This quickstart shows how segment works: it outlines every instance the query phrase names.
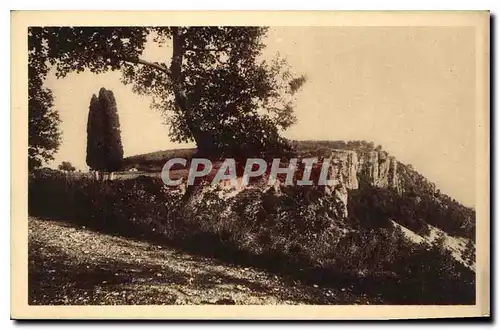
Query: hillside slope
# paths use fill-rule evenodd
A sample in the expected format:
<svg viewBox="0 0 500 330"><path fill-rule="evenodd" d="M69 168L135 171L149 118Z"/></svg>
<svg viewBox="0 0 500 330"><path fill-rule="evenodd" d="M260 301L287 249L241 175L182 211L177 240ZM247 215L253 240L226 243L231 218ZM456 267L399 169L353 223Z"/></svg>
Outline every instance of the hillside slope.
<svg viewBox="0 0 500 330"><path fill-rule="evenodd" d="M370 301L365 297L352 294L349 287L335 289L303 284L249 267L230 265L213 259L196 256L170 248L133 240L104 234L66 223L29 217L29 303L34 305L59 304L81 305L150 304L366 304L378 302L374 299Z"/></svg>
<svg viewBox="0 0 500 330"><path fill-rule="evenodd" d="M444 248L452 254L453 258L475 272L475 262L472 260L465 260L464 256L467 255L468 242L470 245L472 242L465 238L452 236L443 231L438 228L428 225L429 229L429 233L426 235L420 235L414 232L394 221L391 221L393 225L402 230L405 236L411 241L418 244L422 243L435 244L438 239L442 237L443 241L442 243ZM475 249L474 244L473 247Z"/></svg>

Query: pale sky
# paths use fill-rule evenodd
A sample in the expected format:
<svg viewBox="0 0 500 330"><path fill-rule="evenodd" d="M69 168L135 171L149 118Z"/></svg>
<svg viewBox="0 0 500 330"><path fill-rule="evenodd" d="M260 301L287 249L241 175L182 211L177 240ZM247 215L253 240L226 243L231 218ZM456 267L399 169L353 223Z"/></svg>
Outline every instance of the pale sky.
<svg viewBox="0 0 500 330"><path fill-rule="evenodd" d="M296 73L304 73L309 79L298 96L296 107L298 122L285 133L287 137L300 140L368 140L378 144L403 163L412 164L414 168L436 184L439 189L467 205L474 206L475 192L475 61L474 29L470 27L276 27L269 31L265 56L270 58L278 52L285 57ZM149 108L150 100L134 94L130 86L120 83L121 72L114 72L98 75L86 72L78 74L74 73L61 80L50 75L45 85L54 91L55 104L62 121L62 143L52 167L66 160L85 171L86 131L88 108L91 96L102 87L113 90L117 103L125 156L186 146L171 142L168 136L168 127L163 124L161 115ZM159 48L151 45L145 50L144 59L155 61L170 61L171 50L167 47Z"/></svg>

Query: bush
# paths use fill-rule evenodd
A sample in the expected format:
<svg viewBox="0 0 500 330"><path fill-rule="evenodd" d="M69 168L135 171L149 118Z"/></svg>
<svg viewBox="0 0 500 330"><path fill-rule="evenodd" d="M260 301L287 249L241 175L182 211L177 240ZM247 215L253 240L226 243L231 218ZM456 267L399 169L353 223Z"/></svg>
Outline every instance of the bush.
<svg viewBox="0 0 500 330"><path fill-rule="evenodd" d="M149 235L155 232L160 232L170 227L175 209L173 206L180 197L164 189L158 178L145 178L138 180L97 181L87 177L74 175L68 175L62 172L45 169L30 175L28 194L29 214L75 221L80 224L100 229L104 229L121 234L132 235Z"/></svg>

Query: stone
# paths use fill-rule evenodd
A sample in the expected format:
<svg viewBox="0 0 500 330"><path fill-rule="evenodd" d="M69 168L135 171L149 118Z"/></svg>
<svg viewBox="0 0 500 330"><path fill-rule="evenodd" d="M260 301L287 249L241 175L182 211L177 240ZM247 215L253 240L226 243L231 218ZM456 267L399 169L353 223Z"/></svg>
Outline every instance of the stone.
<svg viewBox="0 0 500 330"><path fill-rule="evenodd" d="M390 156L386 151L370 151L359 164L357 174L359 175L363 173L367 176L368 183L373 186L383 188L391 188L400 191L399 179L397 173L397 167L398 163L394 156Z"/></svg>
<svg viewBox="0 0 500 330"><path fill-rule="evenodd" d="M357 176L359 165L357 152L349 150L333 149L330 157L334 175L336 175L338 179L344 183L347 189L358 189L359 185L358 178Z"/></svg>

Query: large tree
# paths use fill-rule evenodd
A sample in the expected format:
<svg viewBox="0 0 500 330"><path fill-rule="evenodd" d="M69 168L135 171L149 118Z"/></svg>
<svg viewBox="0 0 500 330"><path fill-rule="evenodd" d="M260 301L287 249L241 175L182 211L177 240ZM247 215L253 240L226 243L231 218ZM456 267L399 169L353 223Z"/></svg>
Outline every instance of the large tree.
<svg viewBox="0 0 500 330"><path fill-rule="evenodd" d="M29 33L29 38L28 61L28 127L29 131L28 142L28 165L30 171L41 166L46 162L54 159L54 153L57 151L60 144L60 137L61 133L59 127L60 120L58 112L53 107L53 96L51 91L43 86L44 81L49 69L46 61L47 53L43 43L43 39L41 35L33 34Z"/></svg>
<svg viewBox="0 0 500 330"><path fill-rule="evenodd" d="M264 41L267 28L261 27L51 27L30 29L44 40L43 44L51 64L55 66L58 76L62 77L73 71L80 72L87 69L97 74L111 70L123 70L123 83L132 84L135 92L152 96L153 100L152 107L160 110L168 120L172 139L179 142L195 141L200 153L215 154L229 154L236 156L261 155L287 149L287 143L279 134L295 122L293 111L293 96L305 81L304 76L294 76L284 61L278 58L272 61L264 61L261 55L265 46ZM153 41L161 45L170 44L172 51L166 54L164 63L145 61L142 56L149 35L153 36Z"/></svg>
<svg viewBox="0 0 500 330"><path fill-rule="evenodd" d="M91 99L88 118L87 129L87 156L86 160L87 164L93 170L109 172L117 171L121 167L123 160L123 149L121 139L120 125L117 110L116 101L112 91L101 88L99 91L99 98L94 94Z"/></svg>

